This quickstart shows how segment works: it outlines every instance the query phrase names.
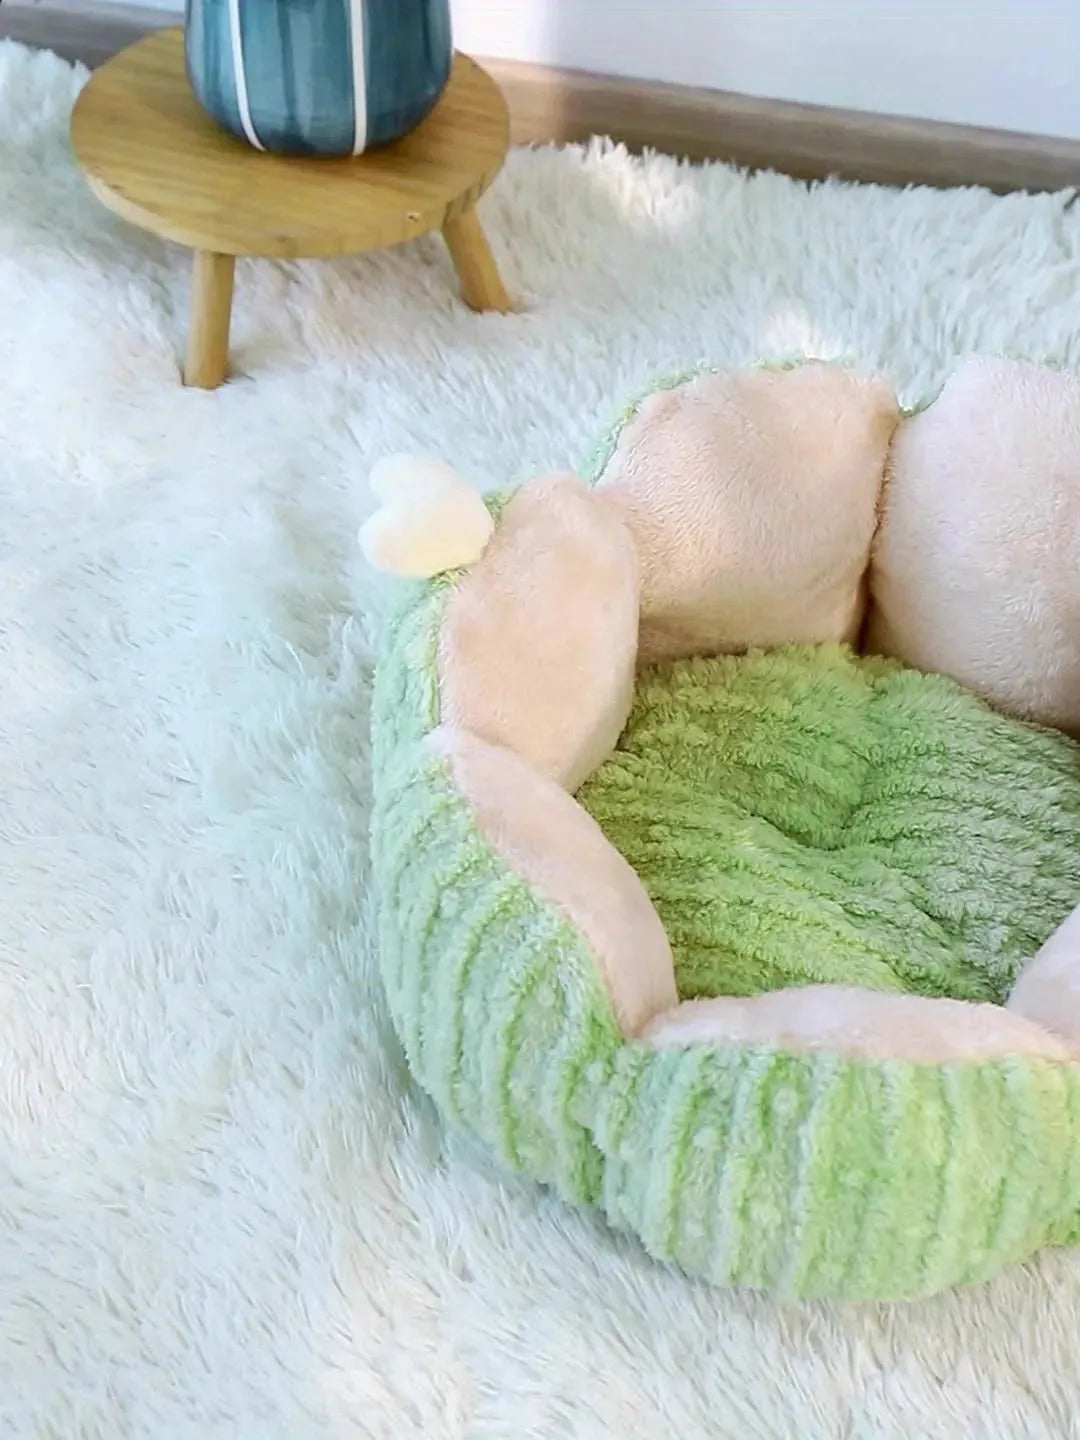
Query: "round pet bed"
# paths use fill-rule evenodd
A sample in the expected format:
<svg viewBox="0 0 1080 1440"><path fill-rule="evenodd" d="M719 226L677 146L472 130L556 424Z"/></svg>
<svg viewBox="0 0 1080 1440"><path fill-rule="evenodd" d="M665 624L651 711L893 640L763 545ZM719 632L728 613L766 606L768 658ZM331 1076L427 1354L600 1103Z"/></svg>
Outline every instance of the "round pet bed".
<svg viewBox="0 0 1080 1440"><path fill-rule="evenodd" d="M373 478L384 504L362 534L370 558L403 578L383 640L375 679L373 839L386 996L412 1071L446 1116L480 1137L500 1159L638 1235L653 1255L713 1279L798 1296L901 1298L984 1277L1044 1245L1080 1237L1080 842L1080 748L1080 670L1068 623L1080 589L1063 589L1080 503L1066 476L1080 473L1076 382L1048 371L984 362L965 367L925 412L902 418L886 385L825 364L683 377L631 407L600 448L588 479L546 476L486 502L436 462L390 462ZM1019 507L1037 471L1042 499Z"/></svg>

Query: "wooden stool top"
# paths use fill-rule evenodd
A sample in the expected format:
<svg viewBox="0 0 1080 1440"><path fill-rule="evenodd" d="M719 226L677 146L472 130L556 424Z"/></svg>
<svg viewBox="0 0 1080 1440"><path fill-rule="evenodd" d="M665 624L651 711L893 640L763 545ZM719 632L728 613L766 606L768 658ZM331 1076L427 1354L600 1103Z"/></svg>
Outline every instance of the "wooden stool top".
<svg viewBox="0 0 1080 1440"><path fill-rule="evenodd" d="M441 226L472 205L500 170L509 142L507 105L493 80L470 58L457 54L448 86L430 115L413 131L387 147L354 158L283 157L257 151L218 126L197 104L186 78L182 31L170 29L153 33L111 59L92 76L76 102L71 125L72 147L96 194L105 205L135 225L183 245L220 254L295 257L356 253L405 241Z"/></svg>

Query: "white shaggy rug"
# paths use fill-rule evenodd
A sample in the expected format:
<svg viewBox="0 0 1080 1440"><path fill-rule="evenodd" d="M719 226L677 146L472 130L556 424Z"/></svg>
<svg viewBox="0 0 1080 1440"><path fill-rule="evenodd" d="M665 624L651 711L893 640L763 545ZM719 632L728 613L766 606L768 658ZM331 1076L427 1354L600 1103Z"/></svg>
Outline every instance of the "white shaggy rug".
<svg viewBox="0 0 1080 1440"><path fill-rule="evenodd" d="M491 483L576 460L621 397L654 373L703 357L736 363L807 348L887 368L909 401L930 394L959 355L984 349L1080 365L1080 213L1065 198L818 186L594 148L516 155L484 207L507 277L526 308L514 318L474 317L458 304L440 241L338 264L240 266L235 347L240 377L216 394L185 392L176 382L189 284L185 255L114 221L86 192L66 149L66 116L81 78L57 59L0 47L0 1436L24 1440L323 1440L423 1436L427 1440L924 1437L1060 1440L1079 1433L1080 1254L1054 1252L984 1288L904 1308L806 1306L780 1311L769 1300L693 1284L530 1185L501 1177L443 1127L411 1086L385 1018L376 974L366 852L369 623L378 594L352 574L355 523L368 467L387 450L434 451Z"/></svg>

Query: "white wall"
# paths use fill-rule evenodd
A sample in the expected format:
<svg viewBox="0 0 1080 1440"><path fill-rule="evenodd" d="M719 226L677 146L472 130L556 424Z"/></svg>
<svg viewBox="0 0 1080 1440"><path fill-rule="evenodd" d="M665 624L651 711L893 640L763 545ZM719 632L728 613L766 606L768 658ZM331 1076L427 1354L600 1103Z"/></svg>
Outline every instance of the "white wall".
<svg viewBox="0 0 1080 1440"><path fill-rule="evenodd" d="M1080 0L904 0L791 0L784 4L750 0L452 0L457 44L473 52L844 107L1080 138Z"/></svg>
<svg viewBox="0 0 1080 1440"><path fill-rule="evenodd" d="M475 53L844 107L1080 138L1080 0L806 0L510 0L452 0L457 44ZM177 8L181 0L143 0L165 10Z"/></svg>

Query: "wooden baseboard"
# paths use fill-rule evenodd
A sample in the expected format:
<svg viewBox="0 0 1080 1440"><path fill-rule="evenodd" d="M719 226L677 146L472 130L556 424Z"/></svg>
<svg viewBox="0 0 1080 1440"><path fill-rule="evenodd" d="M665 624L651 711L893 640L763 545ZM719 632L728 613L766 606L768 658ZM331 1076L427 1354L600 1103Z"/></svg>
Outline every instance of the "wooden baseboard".
<svg viewBox="0 0 1080 1440"><path fill-rule="evenodd" d="M54 3L50 0L0 0L0 38L11 38L31 46L52 50L69 60L95 67L151 29L178 23L175 14L145 6L125 4L105 4L95 0L67 0L63 3Z"/></svg>
<svg viewBox="0 0 1080 1440"><path fill-rule="evenodd" d="M715 91L499 61L487 62L510 100L515 139L571 141L608 133L636 150L651 148L695 159L718 159L755 169L776 169L803 179L819 179L829 175L891 185L924 184L936 186L981 185L997 190L1055 190L1080 185L1080 141L875 114Z"/></svg>
<svg viewBox="0 0 1080 1440"><path fill-rule="evenodd" d="M1080 141L878 115L501 60L484 60L508 97L515 142L568 142L606 133L635 150L652 148L697 160L720 159L746 167L775 169L809 180L829 175L888 184L983 185L996 190L1050 190L1080 186ZM104 4L97 0L0 0L0 33L93 66L150 29L176 22L169 12L136 5Z"/></svg>

